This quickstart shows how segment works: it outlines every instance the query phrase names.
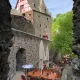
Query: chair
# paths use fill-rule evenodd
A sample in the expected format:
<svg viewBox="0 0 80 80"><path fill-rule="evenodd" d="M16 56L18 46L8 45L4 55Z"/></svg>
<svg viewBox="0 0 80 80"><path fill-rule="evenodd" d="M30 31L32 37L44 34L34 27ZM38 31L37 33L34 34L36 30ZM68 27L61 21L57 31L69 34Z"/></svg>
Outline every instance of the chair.
<svg viewBox="0 0 80 80"><path fill-rule="evenodd" d="M40 69L36 68L35 67L34 72L36 72Z"/></svg>
<svg viewBox="0 0 80 80"><path fill-rule="evenodd" d="M40 80L46 80L44 78L40 78Z"/></svg>
<svg viewBox="0 0 80 80"><path fill-rule="evenodd" d="M35 78L31 77L30 76L30 80L37 80Z"/></svg>
<svg viewBox="0 0 80 80"><path fill-rule="evenodd" d="M27 80L24 75L21 75L21 79L23 80Z"/></svg>

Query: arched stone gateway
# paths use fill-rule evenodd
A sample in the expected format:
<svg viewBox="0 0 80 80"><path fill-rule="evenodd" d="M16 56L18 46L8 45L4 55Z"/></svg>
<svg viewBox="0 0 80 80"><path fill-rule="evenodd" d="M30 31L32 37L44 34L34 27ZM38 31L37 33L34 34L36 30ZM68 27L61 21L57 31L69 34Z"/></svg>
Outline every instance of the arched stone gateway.
<svg viewBox="0 0 80 80"><path fill-rule="evenodd" d="M17 52L16 57L16 71L23 71L24 69L23 70L22 65L26 64L26 53L24 48L20 48Z"/></svg>

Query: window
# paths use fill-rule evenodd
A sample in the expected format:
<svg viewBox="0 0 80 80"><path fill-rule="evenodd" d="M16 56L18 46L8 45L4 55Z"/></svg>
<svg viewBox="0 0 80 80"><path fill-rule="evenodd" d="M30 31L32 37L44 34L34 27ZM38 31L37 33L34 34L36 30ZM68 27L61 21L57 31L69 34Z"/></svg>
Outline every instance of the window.
<svg viewBox="0 0 80 80"><path fill-rule="evenodd" d="M35 5L34 3L34 7L37 7Z"/></svg>
<svg viewBox="0 0 80 80"><path fill-rule="evenodd" d="M40 15L37 16L40 18Z"/></svg>
<svg viewBox="0 0 80 80"><path fill-rule="evenodd" d="M41 28L41 23L40 26Z"/></svg>
<svg viewBox="0 0 80 80"><path fill-rule="evenodd" d="M21 5L20 8L21 11L24 7L24 5Z"/></svg>
<svg viewBox="0 0 80 80"><path fill-rule="evenodd" d="M45 11L46 13L46 9L44 9Z"/></svg>
<svg viewBox="0 0 80 80"><path fill-rule="evenodd" d="M35 3L32 3L34 7L36 7Z"/></svg>
<svg viewBox="0 0 80 80"><path fill-rule="evenodd" d="M31 14L28 15L31 16Z"/></svg>
<svg viewBox="0 0 80 80"><path fill-rule="evenodd" d="M21 14L24 16L25 16L25 13Z"/></svg>
<svg viewBox="0 0 80 80"><path fill-rule="evenodd" d="M47 29L47 24L46 27Z"/></svg>

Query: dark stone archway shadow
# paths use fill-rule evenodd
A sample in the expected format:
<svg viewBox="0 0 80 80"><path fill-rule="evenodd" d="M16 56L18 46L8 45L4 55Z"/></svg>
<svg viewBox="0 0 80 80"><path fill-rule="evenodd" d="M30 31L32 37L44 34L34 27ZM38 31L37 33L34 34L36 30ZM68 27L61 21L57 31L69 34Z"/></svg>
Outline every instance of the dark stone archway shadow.
<svg viewBox="0 0 80 80"><path fill-rule="evenodd" d="M25 70L21 67L26 64L26 50L23 48L19 48L21 49L18 49L16 56L16 71L23 71Z"/></svg>
<svg viewBox="0 0 80 80"><path fill-rule="evenodd" d="M11 15L10 14L11 6L9 2L9 0L0 0L1 1L0 6L0 80L7 80L8 76L9 68L8 57L10 53L10 47L12 47L13 43L11 40L13 36L11 28Z"/></svg>
<svg viewBox="0 0 80 80"><path fill-rule="evenodd" d="M73 15L74 13L73 20L73 42L72 49L73 53L74 53L79 56L80 56L80 0L72 0L74 1L73 8Z"/></svg>

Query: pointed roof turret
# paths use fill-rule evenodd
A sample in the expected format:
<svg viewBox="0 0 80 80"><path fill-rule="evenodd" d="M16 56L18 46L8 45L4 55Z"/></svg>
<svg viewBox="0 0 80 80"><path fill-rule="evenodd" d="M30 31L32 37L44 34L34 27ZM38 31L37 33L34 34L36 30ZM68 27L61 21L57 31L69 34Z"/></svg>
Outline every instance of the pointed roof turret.
<svg viewBox="0 0 80 80"><path fill-rule="evenodd" d="M32 9L46 14L51 15L46 6L44 2L44 0L28 0L29 3Z"/></svg>

